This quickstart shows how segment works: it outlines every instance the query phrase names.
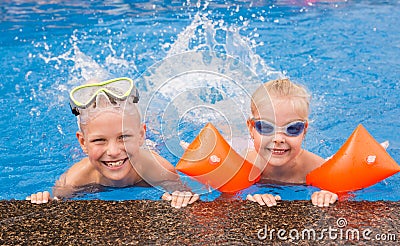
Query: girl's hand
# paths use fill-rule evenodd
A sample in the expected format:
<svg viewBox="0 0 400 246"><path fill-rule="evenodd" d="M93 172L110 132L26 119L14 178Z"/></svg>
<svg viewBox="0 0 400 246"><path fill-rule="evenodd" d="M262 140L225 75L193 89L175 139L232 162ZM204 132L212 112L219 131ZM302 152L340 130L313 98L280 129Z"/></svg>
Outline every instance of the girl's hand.
<svg viewBox="0 0 400 246"><path fill-rule="evenodd" d="M327 207L331 204L335 203L336 202L338 198L337 194L324 190L320 190L322 191L317 191L313 193L311 197L312 203L314 206L323 207Z"/></svg>
<svg viewBox="0 0 400 246"><path fill-rule="evenodd" d="M252 195L248 194L246 198L246 200L256 202L260 205L266 205L269 207L277 205L277 202L275 201L281 200L281 197L278 195L275 196L271 194L256 194Z"/></svg>

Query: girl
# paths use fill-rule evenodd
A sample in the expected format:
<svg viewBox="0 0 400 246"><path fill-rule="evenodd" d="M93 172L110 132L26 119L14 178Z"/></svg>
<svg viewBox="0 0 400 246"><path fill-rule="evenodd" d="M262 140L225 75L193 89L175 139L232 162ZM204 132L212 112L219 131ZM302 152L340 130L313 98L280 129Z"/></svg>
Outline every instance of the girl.
<svg viewBox="0 0 400 246"><path fill-rule="evenodd" d="M301 86L293 83L288 79L280 79L267 82L259 87L252 96L251 109L252 116L247 122L250 135L254 142L255 149L249 151L246 157L262 171L261 176L261 181L270 183L281 184L305 184L307 174L324 163L324 159L302 148L302 142L306 134L308 126L309 104L310 94ZM334 203L338 199L337 195L331 192L322 190L313 193L311 199L313 204L320 207L327 206ZM276 200L282 199L278 196L274 196L270 194L249 194L246 199L263 205L272 206L276 205Z"/></svg>

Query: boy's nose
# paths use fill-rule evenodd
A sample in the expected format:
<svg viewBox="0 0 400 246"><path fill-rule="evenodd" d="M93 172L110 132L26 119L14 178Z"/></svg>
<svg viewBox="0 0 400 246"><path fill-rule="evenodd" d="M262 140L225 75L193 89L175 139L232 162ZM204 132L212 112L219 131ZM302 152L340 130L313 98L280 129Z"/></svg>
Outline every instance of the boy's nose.
<svg viewBox="0 0 400 246"><path fill-rule="evenodd" d="M119 155L121 151L121 147L119 143L112 142L108 144L107 153L110 156L117 156Z"/></svg>

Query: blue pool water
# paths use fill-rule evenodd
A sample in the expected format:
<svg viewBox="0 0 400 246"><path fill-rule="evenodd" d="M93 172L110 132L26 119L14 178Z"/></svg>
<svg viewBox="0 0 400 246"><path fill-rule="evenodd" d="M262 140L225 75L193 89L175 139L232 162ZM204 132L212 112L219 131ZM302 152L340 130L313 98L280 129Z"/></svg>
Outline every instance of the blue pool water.
<svg viewBox="0 0 400 246"><path fill-rule="evenodd" d="M324 157L334 154L360 122L379 141L390 140L388 153L400 163L400 76L400 1L289 1L185 1L118 1L45 1L15 0L0 2L0 62L2 70L0 74L1 109L0 154L0 199L23 199L30 193L51 189L56 179L75 162L82 158L83 154L75 137L77 126L68 104L68 90L91 77L115 77L126 76L134 78L142 94L142 110L148 129L149 144L175 165L183 151L179 146L179 140L190 142L207 121L215 123L238 150L248 142L244 122L248 105L240 99L258 84L244 78L241 85L228 80L222 85L189 83L190 73L172 79L166 75L170 69L166 64L184 52L211 50L239 60L262 81L284 75L307 86L312 93L311 126L305 141L305 148ZM373 186L353 193L355 200L400 200L399 173ZM76 199L158 199L162 192L154 188L107 189L103 192L83 195ZM243 193L267 192L280 194L284 200L308 199L315 188L302 186L279 187L256 185L247 189ZM206 192L200 185L183 176L186 182L203 191L202 200L218 199L220 192ZM203 61L195 61L190 69L201 68ZM221 57L211 57L218 64L226 65ZM177 63L174 67L179 70L182 64ZM221 69L218 73L225 74L227 70ZM148 78L153 79L154 84L148 83Z"/></svg>

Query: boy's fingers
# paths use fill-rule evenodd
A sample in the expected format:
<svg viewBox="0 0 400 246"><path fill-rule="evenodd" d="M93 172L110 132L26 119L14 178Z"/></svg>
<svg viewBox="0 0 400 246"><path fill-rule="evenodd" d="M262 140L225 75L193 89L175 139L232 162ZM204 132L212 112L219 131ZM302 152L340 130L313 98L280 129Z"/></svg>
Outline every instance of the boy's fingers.
<svg viewBox="0 0 400 246"><path fill-rule="evenodd" d="M31 204L32 203L36 203L36 199L37 195L36 194L32 194L30 197Z"/></svg>
<svg viewBox="0 0 400 246"><path fill-rule="evenodd" d="M248 194L246 197L246 200L253 201L251 202L256 202L256 201L252 195Z"/></svg>
<svg viewBox="0 0 400 246"><path fill-rule="evenodd" d="M185 192L180 195L183 195L183 200L181 205L182 207L186 207L189 203L192 197L192 193L190 192Z"/></svg>
<svg viewBox="0 0 400 246"><path fill-rule="evenodd" d="M49 201L50 197L50 193L48 191L44 191L43 194L42 201L43 203L47 203Z"/></svg>
<svg viewBox="0 0 400 246"><path fill-rule="evenodd" d="M188 204L191 204L198 200L199 200L199 195L196 193L192 195L190 200Z"/></svg>
<svg viewBox="0 0 400 246"><path fill-rule="evenodd" d="M45 192L38 192L34 194L30 194L32 195L26 197L26 200L32 201L30 202L36 204L47 203L51 198L51 196L49 192L47 191L43 191Z"/></svg>
<svg viewBox="0 0 400 246"><path fill-rule="evenodd" d="M330 204L332 204L336 202L338 198L337 194L333 194L330 198Z"/></svg>
<svg viewBox="0 0 400 246"><path fill-rule="evenodd" d="M171 194L171 206L176 208L177 207L178 197L179 192L175 191Z"/></svg>
<svg viewBox="0 0 400 246"><path fill-rule="evenodd" d="M166 198L163 200L169 200L171 201L171 206L175 208L178 208L185 207L189 204L191 204L199 199L199 195L197 194L192 194L192 193L188 191L186 192L174 191L171 195L169 193L164 193L163 198ZM169 199L167 199L167 198L166 194L168 194L169 195Z"/></svg>
<svg viewBox="0 0 400 246"><path fill-rule="evenodd" d="M171 205L176 208L181 208L184 198L184 193L177 191L176 191L172 193L172 201Z"/></svg>
<svg viewBox="0 0 400 246"><path fill-rule="evenodd" d="M167 201L171 201L172 199L171 193L170 195L168 192L166 192L162 195L162 199Z"/></svg>
<svg viewBox="0 0 400 246"><path fill-rule="evenodd" d="M36 204L41 204L43 199L43 193L42 192L38 192L36 195Z"/></svg>
<svg viewBox="0 0 400 246"><path fill-rule="evenodd" d="M257 203L261 205L265 205L264 199L262 198L260 194L256 194L254 195L253 196L253 197Z"/></svg>
<svg viewBox="0 0 400 246"><path fill-rule="evenodd" d="M277 205L276 201L274 196L270 194L265 194L263 195L262 196L263 200L266 204L269 207Z"/></svg>

